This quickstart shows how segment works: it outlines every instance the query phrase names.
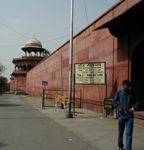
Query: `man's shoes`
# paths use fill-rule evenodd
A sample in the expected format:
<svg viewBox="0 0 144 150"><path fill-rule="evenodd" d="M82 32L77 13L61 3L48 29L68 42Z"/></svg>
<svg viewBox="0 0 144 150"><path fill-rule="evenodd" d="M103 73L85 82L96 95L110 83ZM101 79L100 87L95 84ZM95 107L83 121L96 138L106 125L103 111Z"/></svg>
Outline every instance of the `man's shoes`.
<svg viewBox="0 0 144 150"><path fill-rule="evenodd" d="M119 148L119 150L125 150L123 148Z"/></svg>

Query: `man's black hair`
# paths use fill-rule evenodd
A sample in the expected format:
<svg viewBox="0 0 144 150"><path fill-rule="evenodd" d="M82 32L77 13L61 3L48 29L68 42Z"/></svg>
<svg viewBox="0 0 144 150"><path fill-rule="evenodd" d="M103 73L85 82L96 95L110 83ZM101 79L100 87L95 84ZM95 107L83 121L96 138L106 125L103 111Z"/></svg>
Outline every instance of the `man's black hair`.
<svg viewBox="0 0 144 150"><path fill-rule="evenodd" d="M124 80L122 83L123 86L124 84L130 86L131 84L132 83L128 80Z"/></svg>

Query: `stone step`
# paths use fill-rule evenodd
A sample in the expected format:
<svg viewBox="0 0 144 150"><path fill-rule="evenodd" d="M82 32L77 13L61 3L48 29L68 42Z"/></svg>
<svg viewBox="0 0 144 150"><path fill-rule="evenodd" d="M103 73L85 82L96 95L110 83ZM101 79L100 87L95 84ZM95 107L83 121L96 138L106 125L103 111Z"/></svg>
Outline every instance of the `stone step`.
<svg viewBox="0 0 144 150"><path fill-rule="evenodd" d="M134 114L135 118L139 119L144 120L144 111L140 111L142 112L135 112Z"/></svg>
<svg viewBox="0 0 144 150"><path fill-rule="evenodd" d="M137 125L144 127L144 111L137 111L134 113L135 121L134 123Z"/></svg>
<svg viewBox="0 0 144 150"><path fill-rule="evenodd" d="M135 118L134 120L134 124L138 125L139 126L144 127L144 120Z"/></svg>

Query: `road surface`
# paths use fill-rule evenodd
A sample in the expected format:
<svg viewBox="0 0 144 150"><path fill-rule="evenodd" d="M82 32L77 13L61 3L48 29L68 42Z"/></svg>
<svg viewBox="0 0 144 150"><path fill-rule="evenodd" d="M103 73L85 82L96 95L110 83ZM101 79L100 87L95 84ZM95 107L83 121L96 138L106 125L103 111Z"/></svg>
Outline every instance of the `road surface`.
<svg viewBox="0 0 144 150"><path fill-rule="evenodd" d="M5 94L1 96L0 97L0 150L96 150L95 148L85 141L84 141L79 137L75 135L66 128L56 123L56 122L49 118L45 116L36 109L29 105L24 101L17 96L12 94Z"/></svg>

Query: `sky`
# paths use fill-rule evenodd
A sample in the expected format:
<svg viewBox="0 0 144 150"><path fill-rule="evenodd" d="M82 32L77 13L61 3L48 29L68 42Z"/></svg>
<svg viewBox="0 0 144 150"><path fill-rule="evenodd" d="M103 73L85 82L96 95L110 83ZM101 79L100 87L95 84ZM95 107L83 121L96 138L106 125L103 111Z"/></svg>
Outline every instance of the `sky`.
<svg viewBox="0 0 144 150"><path fill-rule="evenodd" d="M25 55L21 48L25 46L26 42L34 36L42 43L43 48L48 49L51 53L53 52L70 39L70 5L71 0L0 0L0 58L0 62L5 66L5 70L2 75L3 76L7 77L10 82L10 76L14 69L14 65L12 62L13 58L20 58ZM74 31L74 35L78 33L90 24L100 16L108 10L116 3L120 0L74 0L74 25L73 29Z"/></svg>

